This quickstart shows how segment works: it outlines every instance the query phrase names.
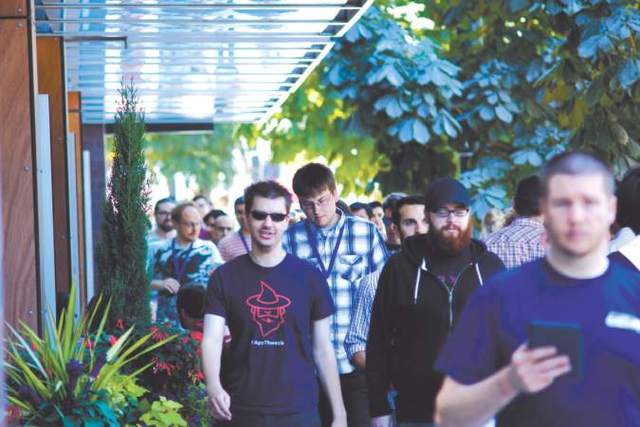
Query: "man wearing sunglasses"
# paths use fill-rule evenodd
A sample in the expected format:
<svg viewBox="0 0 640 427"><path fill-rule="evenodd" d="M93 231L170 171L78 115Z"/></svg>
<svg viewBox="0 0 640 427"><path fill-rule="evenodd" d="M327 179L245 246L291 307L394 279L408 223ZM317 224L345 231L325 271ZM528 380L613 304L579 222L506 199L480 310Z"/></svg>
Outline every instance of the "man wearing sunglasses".
<svg viewBox="0 0 640 427"><path fill-rule="evenodd" d="M316 373L329 399L332 412L335 416L333 426L346 426L346 416L341 394L336 361L330 338L330 320L335 308L325 279L311 264L285 252L281 244L282 237L289 224L291 195L284 187L273 181L255 183L245 190L246 223L252 242L250 253L235 258L215 271L208 285L203 338L203 363L209 399L217 426L248 426L319 427L320 420L317 408L318 388ZM232 339L221 380L220 364L225 324L229 327Z"/></svg>
<svg viewBox="0 0 640 427"><path fill-rule="evenodd" d="M369 426L366 383L363 372L356 369L348 359L344 346L345 337L350 323L358 285L364 276L382 268L387 258L384 240L372 222L349 215L337 208L338 193L334 176L329 167L316 163L309 163L296 172L293 179L293 188L308 219L289 228L283 240L285 250L314 264L327 280L336 306L336 312L331 320L331 336L338 364L342 391L347 412L349 427ZM319 405L323 426L330 425L331 415L325 396L321 396Z"/></svg>
<svg viewBox="0 0 640 427"><path fill-rule="evenodd" d="M404 240L401 250L392 256L381 273L374 301L366 350L366 370L372 426L392 426L391 411L387 396L392 386L396 391L396 417L398 426L433 426L435 399L443 380L443 375L432 369L438 352L471 293L489 277L505 267L496 255L488 251L482 242L472 239L472 225L469 194L461 183L451 178L439 178L430 185L425 196L425 215L430 228L426 235L415 235Z"/></svg>

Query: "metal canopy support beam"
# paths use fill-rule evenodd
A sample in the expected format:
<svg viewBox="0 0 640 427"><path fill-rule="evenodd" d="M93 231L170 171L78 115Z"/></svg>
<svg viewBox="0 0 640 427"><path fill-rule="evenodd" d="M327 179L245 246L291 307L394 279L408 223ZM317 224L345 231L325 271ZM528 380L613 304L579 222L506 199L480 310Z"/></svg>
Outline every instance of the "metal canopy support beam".
<svg viewBox="0 0 640 427"><path fill-rule="evenodd" d="M138 78L145 80L154 80L146 77L177 76L185 76L185 72L139 72L141 71L135 72L125 70L121 71L109 71L102 73L86 73L72 69L68 71L68 76L77 77L78 75L84 78L99 78L103 76L118 76L139 74ZM187 76L208 76L213 78L218 77L230 76L232 77L255 76L275 76L282 77L283 79L291 77L299 77L303 74L289 73L278 73L274 72L262 73L242 73L244 72L232 73L200 72L189 71Z"/></svg>
<svg viewBox="0 0 640 427"><path fill-rule="evenodd" d="M140 25L157 24L164 25L197 23L201 24L205 23L217 26L234 27L248 25L264 25L268 26L273 25L300 24L322 24L328 26L344 26L349 22L334 22L325 20L311 19L266 19L262 20L250 19L232 19L226 18L222 19L210 18L167 19L123 18L92 18L84 17L82 18L49 18L45 20L40 20L39 23L60 24L112 24L121 24L119 23Z"/></svg>
<svg viewBox="0 0 640 427"><path fill-rule="evenodd" d="M309 35L297 32L289 32L267 33L245 32L247 33L204 32L195 37L184 37L190 35L196 34L188 31L174 31L172 32L165 32L164 36L168 35L181 38L187 42L231 43L300 43L304 42L317 43L330 43L334 37L329 35ZM77 37L102 35L105 31L95 30L68 32L70 31L55 31L47 33L38 33L38 37ZM137 35L135 40L149 40L156 41L160 40L158 37ZM108 35L116 37L125 37L130 33L124 32L109 32Z"/></svg>
<svg viewBox="0 0 640 427"><path fill-rule="evenodd" d="M168 64L164 64L160 62L128 61L113 61L85 59L74 59L66 61L68 71L79 71L79 66L90 66L94 65L103 66L146 66L161 65L163 69L177 67L183 67L187 66L194 67L215 67L220 64L213 62L182 61L182 62L173 60ZM265 68L287 65L299 65L304 66L313 62L312 60L296 61L298 60L288 60L290 61L266 62L236 62L235 66L261 66Z"/></svg>
<svg viewBox="0 0 640 427"><path fill-rule="evenodd" d="M76 0L40 0L45 4L37 5L38 27L41 37L62 37L66 43L67 82L71 89L81 90L83 96L82 109L85 122L111 121L121 79L133 77L140 95L147 103L146 117L151 121L200 121L205 113L210 120L263 121L280 107L290 93L297 89L328 52L338 38L344 35L374 0L306 1L290 1L265 0L237 3L224 0L155 0L152 4L131 0L92 0L89 4Z"/></svg>
<svg viewBox="0 0 640 427"><path fill-rule="evenodd" d="M148 3L128 3L108 4L108 5L97 3L56 3L50 2L40 5L36 5L36 9L103 9L108 6L111 9L167 9L171 8L184 9L226 9L249 10L298 9L304 8L319 9L326 8L344 10L359 10L362 6L354 6L344 5L340 2L333 3L329 2L310 2L291 3L277 2L272 3L252 4L218 3L207 3L199 2L177 3L163 2L150 4Z"/></svg>

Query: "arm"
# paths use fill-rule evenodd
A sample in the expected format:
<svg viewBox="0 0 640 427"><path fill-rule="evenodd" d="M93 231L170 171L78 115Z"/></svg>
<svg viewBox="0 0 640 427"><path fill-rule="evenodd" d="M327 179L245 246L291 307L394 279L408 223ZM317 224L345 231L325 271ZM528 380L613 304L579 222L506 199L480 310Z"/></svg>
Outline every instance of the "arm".
<svg viewBox="0 0 640 427"><path fill-rule="evenodd" d="M180 287L180 283L173 278L168 278L166 279L153 279L151 282L151 288L155 290L166 291L172 294L176 294Z"/></svg>
<svg viewBox="0 0 640 427"><path fill-rule="evenodd" d="M570 371L569 360L567 356L556 356L556 349L552 347L544 347L528 350L524 343L514 353L510 364L480 382L469 385L463 385L447 376L442 388L436 399L436 411L435 420L438 426L445 427L454 426L458 427L482 425L491 419L517 396L521 393L536 393L550 386L557 377Z"/></svg>
<svg viewBox="0 0 640 427"><path fill-rule="evenodd" d="M369 398L370 415L373 419L391 414L387 396L391 385L391 359L394 321L393 316L393 309L394 296L392 290L394 283L392 279L393 273L392 262L389 262L381 273L372 308L370 327L367 342L366 353L367 357L366 370L366 375Z"/></svg>
<svg viewBox="0 0 640 427"><path fill-rule="evenodd" d="M226 420L231 420L230 403L230 396L223 388L220 381L220 369L225 323L225 318L217 315L205 314L202 344L202 361L205 377L208 397L213 411L213 417L217 419Z"/></svg>
<svg viewBox="0 0 640 427"><path fill-rule="evenodd" d="M159 291L165 291L173 294L177 293L180 285L174 278L168 277L168 273L164 268L164 264L162 260L162 255L167 252L164 247L153 247L152 278L150 285L151 289Z"/></svg>
<svg viewBox="0 0 640 427"><path fill-rule="evenodd" d="M358 368L362 370L365 370L366 366L366 353L363 349L362 351L355 352L350 358L353 364Z"/></svg>
<svg viewBox="0 0 640 427"><path fill-rule="evenodd" d="M369 252L368 265L366 273L372 273L382 269L389 257L383 238L375 226L371 222L371 242L370 240L371 247L371 251Z"/></svg>
<svg viewBox="0 0 640 427"><path fill-rule="evenodd" d="M365 353L367 342L372 307L379 275L377 272L365 276L360 282L355 298L355 303L354 310L350 325L345 338L344 346L348 357L358 368L364 370L366 360Z"/></svg>
<svg viewBox="0 0 640 427"><path fill-rule="evenodd" d="M328 397L333 414L333 420L332 427L343 426L347 427L346 412L343 401L335 356L330 337L330 316L323 319L314 321L312 328L312 341L314 361L317 369L320 381Z"/></svg>

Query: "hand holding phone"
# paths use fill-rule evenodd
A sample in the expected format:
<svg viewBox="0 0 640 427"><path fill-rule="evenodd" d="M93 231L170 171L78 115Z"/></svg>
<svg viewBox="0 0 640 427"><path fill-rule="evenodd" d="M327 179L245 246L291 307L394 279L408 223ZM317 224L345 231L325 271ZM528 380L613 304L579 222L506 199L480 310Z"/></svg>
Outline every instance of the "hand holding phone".
<svg viewBox="0 0 640 427"><path fill-rule="evenodd" d="M567 356L558 354L556 349L548 346L532 349L528 348L526 344L522 344L513 354L511 360L507 373L509 382L517 393L536 393L541 391L551 385L556 378L567 373L571 370L571 365Z"/></svg>
<svg viewBox="0 0 640 427"><path fill-rule="evenodd" d="M549 322L537 321L530 323L528 331L528 348L533 349L550 346L555 347L558 355L565 355L569 357L571 366L571 370L567 375L573 379L579 379L582 377L583 355L582 330L580 326L576 324L569 323Z"/></svg>

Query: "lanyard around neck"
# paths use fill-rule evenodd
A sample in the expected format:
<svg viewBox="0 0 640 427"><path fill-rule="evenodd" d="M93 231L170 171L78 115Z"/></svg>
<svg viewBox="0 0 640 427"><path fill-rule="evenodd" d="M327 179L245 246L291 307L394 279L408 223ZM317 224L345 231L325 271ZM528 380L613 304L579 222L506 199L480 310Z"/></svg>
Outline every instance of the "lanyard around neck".
<svg viewBox="0 0 640 427"><path fill-rule="evenodd" d="M318 243L317 238L315 232L311 228L310 222L307 218L305 221L305 228L309 242L313 252L314 257L318 260L319 266L326 280L330 275L335 263L346 223L346 222L342 225L338 234L337 239L335 245L332 250L329 266L325 267L323 260L319 252Z"/></svg>
<svg viewBox="0 0 640 427"><path fill-rule="evenodd" d="M184 252L184 256L182 260L179 259L179 250L176 249L176 237L172 241L171 249L172 251L172 260L174 269L174 278L182 285L183 285L182 281L185 275L189 259L189 256L193 249L194 242L191 242L187 249Z"/></svg>
<svg viewBox="0 0 640 427"><path fill-rule="evenodd" d="M243 234L242 230L241 229L238 233L242 243L247 253L251 252L250 251L250 249L246 240Z"/></svg>

